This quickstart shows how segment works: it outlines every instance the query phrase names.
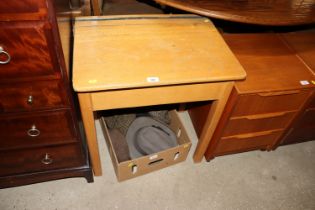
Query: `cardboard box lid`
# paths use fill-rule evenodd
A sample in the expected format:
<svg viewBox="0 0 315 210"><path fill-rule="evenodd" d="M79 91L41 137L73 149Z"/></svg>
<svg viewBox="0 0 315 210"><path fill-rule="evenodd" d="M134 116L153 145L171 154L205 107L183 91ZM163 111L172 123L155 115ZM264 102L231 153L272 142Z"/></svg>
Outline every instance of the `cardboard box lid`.
<svg viewBox="0 0 315 210"><path fill-rule="evenodd" d="M246 74L242 67L227 46L214 26L209 19L193 15L139 15L137 16L123 16L89 17L76 18L74 36L73 82L75 90L80 92L91 91L143 87L178 84L233 80L243 79Z"/></svg>

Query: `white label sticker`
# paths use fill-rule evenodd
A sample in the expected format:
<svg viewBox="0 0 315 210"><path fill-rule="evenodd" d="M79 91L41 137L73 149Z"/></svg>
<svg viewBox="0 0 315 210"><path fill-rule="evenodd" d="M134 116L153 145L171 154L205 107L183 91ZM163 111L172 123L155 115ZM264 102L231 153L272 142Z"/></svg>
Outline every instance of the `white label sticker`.
<svg viewBox="0 0 315 210"><path fill-rule="evenodd" d="M97 80L95 79L90 79L92 80L88 80L89 85L90 84L94 84L97 83Z"/></svg>
<svg viewBox="0 0 315 210"><path fill-rule="evenodd" d="M147 82L152 82L150 83L159 82L160 81L159 77L147 77Z"/></svg>
<svg viewBox="0 0 315 210"><path fill-rule="evenodd" d="M149 159L152 160L157 158L159 156L156 154L151 156L150 155Z"/></svg>
<svg viewBox="0 0 315 210"><path fill-rule="evenodd" d="M177 137L179 138L181 135L181 129L179 128L177 132Z"/></svg>
<svg viewBox="0 0 315 210"><path fill-rule="evenodd" d="M309 81L305 80L301 80L300 83L302 85L309 85L310 84Z"/></svg>

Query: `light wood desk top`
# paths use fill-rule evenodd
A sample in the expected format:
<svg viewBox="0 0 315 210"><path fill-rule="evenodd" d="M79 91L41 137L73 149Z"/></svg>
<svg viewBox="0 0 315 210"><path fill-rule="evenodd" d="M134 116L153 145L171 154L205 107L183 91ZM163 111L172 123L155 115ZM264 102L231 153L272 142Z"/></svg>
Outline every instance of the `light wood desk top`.
<svg viewBox="0 0 315 210"><path fill-rule="evenodd" d="M76 18L75 29L73 79L74 89L79 92L141 87L169 85L174 84L196 83L242 79L245 77L245 73L237 60L230 51L212 23L208 19L193 15L175 15L171 16L165 15L147 16L113 16L98 18Z"/></svg>

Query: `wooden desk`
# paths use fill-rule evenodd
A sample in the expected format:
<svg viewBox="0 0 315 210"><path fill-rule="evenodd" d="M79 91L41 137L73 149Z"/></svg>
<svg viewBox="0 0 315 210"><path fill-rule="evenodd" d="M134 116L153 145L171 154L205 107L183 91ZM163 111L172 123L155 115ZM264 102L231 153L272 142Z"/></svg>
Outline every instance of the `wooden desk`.
<svg viewBox="0 0 315 210"><path fill-rule="evenodd" d="M192 15L149 15L145 16L118 16L77 18L75 25L73 72L73 86L78 95L93 169L96 176L102 174L95 128L93 112L98 110L145 106L161 104L168 104L201 101L214 100L211 110L207 114L208 116L194 155L195 162L201 161L227 100L233 85L233 81L245 78L245 72L237 60L231 52L211 22L207 19Z"/></svg>
<svg viewBox="0 0 315 210"><path fill-rule="evenodd" d="M226 0L158 0L154 0L158 3L186 11L210 17L231 21L254 24L278 26L293 25L310 24L315 23L315 0L267 0L248 0L244 1Z"/></svg>

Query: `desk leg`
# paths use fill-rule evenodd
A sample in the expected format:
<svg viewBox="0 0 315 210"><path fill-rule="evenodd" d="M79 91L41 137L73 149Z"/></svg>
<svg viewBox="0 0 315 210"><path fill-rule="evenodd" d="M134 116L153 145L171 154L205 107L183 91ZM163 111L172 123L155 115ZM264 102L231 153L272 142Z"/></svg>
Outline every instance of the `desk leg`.
<svg viewBox="0 0 315 210"><path fill-rule="evenodd" d="M231 92L233 87L234 82L226 82L225 86L222 90L218 99L214 101L209 112L208 113L207 119L203 127L193 158L195 163L197 163L201 162L204 155L211 139L217 125L222 114Z"/></svg>
<svg viewBox="0 0 315 210"><path fill-rule="evenodd" d="M91 3L93 11L93 15L96 16L100 16L102 12L101 11L101 5L100 5L98 0L91 0Z"/></svg>
<svg viewBox="0 0 315 210"><path fill-rule="evenodd" d="M95 126L94 115L91 99L89 93L78 93L78 95L81 111L84 127L86 135L88 148L90 157L91 158L92 168L95 176L101 176L102 174L101 163L99 154L99 150L97 140L96 130Z"/></svg>

